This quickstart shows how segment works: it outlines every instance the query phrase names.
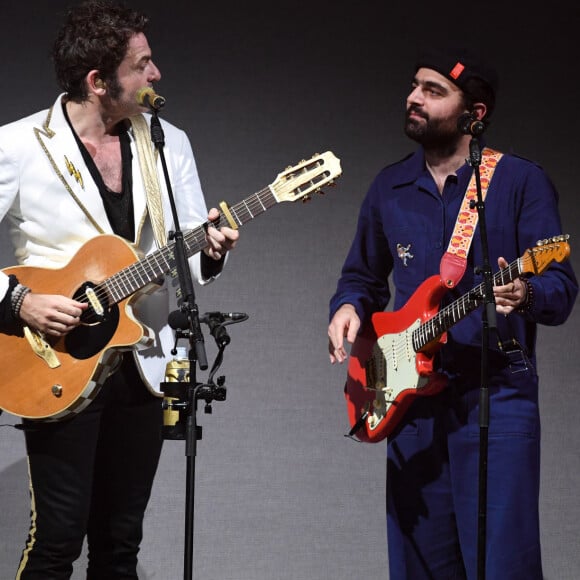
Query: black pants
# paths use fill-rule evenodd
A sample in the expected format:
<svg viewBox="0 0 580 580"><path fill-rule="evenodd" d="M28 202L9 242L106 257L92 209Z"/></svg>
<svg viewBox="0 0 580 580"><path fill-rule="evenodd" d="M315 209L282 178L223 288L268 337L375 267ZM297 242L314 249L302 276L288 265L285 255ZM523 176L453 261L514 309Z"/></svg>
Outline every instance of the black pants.
<svg viewBox="0 0 580 580"><path fill-rule="evenodd" d="M26 438L31 488L31 526L16 580L58 580L71 578L74 562L80 555L85 535L88 543L88 563L87 580L117 580L136 579L137 554L142 537L142 523L162 447L162 414L161 399L152 395L140 380L131 354L126 354L118 371L106 381L95 400L82 412L72 419L53 423L27 422Z"/></svg>

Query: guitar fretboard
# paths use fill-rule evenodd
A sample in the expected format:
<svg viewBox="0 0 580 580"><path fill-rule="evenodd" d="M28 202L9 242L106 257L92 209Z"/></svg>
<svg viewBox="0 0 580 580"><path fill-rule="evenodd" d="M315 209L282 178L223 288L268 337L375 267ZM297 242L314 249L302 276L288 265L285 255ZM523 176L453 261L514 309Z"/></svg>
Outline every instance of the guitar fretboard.
<svg viewBox="0 0 580 580"><path fill-rule="evenodd" d="M412 334L413 349L418 352L428 344L438 338L445 332L480 305L485 297L485 285L483 282L466 294L440 310L437 314L414 330ZM503 285L512 281L522 273L521 258L518 258L507 267L496 273L492 278L492 285Z"/></svg>
<svg viewBox="0 0 580 580"><path fill-rule="evenodd" d="M167 246L155 251L100 283L96 289L97 295L105 291L109 304L118 303L172 270L175 266L175 258L174 254L175 242L170 242ZM239 227L263 213L278 203L271 190L267 187L232 206L227 209L231 218ZM191 257L209 245L206 239L206 232L209 227L216 227L231 226L230 221L223 211L220 211L219 218L214 222L207 221L192 230L187 231L184 235L184 243L187 257Z"/></svg>

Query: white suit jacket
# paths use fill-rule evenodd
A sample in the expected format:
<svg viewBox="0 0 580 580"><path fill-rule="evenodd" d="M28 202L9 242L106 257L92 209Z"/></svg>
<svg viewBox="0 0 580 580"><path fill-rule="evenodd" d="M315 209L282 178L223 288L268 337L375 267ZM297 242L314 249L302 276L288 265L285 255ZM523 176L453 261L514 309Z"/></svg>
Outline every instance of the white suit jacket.
<svg viewBox="0 0 580 580"><path fill-rule="evenodd" d="M7 218L15 253L15 263L50 268L63 267L85 242L98 234L113 234L98 190L86 165L62 110L61 94L51 108L14 122L0 128L0 220ZM165 140L165 156L181 229L189 229L207 220L207 211L191 146L185 132L161 119ZM167 316L176 306L175 287L169 277L160 289L139 302L138 318L153 331L155 342L152 347L135 352L143 380L152 391L157 392L165 377L165 365L171 357L170 351L174 343L173 332L167 324ZM131 132L131 138L134 215L137 244L141 251L148 253L157 248L147 214L146 197L134 138ZM161 164L158 159L158 174L162 192L163 213L167 231L175 229ZM211 282L202 278L199 254L189 258L193 276L200 284ZM4 296L8 287L8 277L0 271L0 301ZM43 288L32 288L41 293Z"/></svg>

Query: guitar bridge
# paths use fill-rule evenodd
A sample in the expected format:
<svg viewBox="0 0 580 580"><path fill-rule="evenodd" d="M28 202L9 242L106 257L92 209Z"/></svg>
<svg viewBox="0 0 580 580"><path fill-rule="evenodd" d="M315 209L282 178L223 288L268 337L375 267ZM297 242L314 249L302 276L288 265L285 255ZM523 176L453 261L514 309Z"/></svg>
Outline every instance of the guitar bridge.
<svg viewBox="0 0 580 580"><path fill-rule="evenodd" d="M24 326L24 334L30 345L34 353L38 356L43 359L49 368L58 368L61 364L54 350L46 340L41 332L31 330L28 326Z"/></svg>

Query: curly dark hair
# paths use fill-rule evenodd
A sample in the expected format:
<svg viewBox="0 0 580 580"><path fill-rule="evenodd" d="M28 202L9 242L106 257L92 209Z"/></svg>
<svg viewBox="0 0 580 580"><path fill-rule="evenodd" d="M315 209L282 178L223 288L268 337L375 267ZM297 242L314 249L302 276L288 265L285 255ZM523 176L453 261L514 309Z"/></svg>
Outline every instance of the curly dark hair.
<svg viewBox="0 0 580 580"><path fill-rule="evenodd" d="M147 16L113 0L87 0L70 9L54 43L52 54L57 80L60 86L67 94L69 99L78 102L86 100L88 96L85 78L89 71L95 69L100 72L100 76L114 92L118 87L117 70L121 62L126 55L129 41L131 37L146 30L149 20Z"/></svg>

